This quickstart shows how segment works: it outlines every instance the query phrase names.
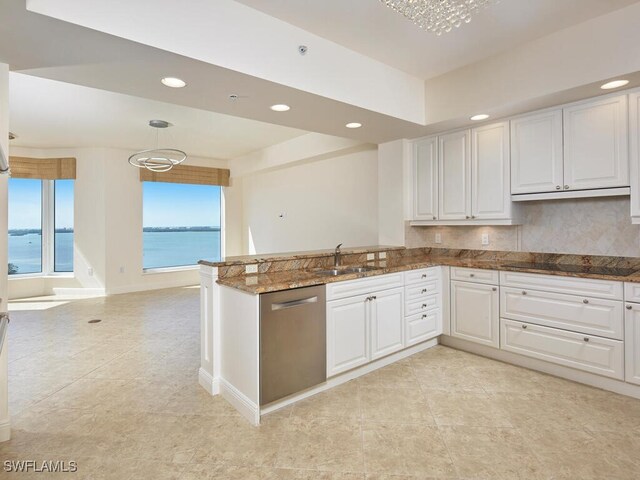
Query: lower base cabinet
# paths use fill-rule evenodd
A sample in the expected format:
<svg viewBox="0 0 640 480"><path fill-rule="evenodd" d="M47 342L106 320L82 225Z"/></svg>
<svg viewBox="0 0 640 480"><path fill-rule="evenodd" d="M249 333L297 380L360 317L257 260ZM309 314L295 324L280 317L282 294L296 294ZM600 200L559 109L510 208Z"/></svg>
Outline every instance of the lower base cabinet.
<svg viewBox="0 0 640 480"><path fill-rule="evenodd" d="M371 361L401 350L404 346L404 287L389 289L327 302L327 376L330 377L365 364Z"/></svg>
<svg viewBox="0 0 640 480"><path fill-rule="evenodd" d="M494 285L456 281L451 281L451 336L477 343L499 348L499 296L498 287Z"/></svg>
<svg viewBox="0 0 640 480"><path fill-rule="evenodd" d="M640 304L634 303L627 303L625 313L625 380L630 383L640 385Z"/></svg>

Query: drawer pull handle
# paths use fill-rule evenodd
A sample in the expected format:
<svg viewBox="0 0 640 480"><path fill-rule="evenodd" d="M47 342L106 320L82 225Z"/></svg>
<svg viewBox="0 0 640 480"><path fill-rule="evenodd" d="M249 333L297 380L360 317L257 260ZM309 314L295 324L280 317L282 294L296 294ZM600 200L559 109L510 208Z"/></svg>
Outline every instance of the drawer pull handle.
<svg viewBox="0 0 640 480"><path fill-rule="evenodd" d="M426 293L427 291L427 289L425 288L421 290L421 293Z"/></svg>
<svg viewBox="0 0 640 480"><path fill-rule="evenodd" d="M475 274L471 273L469 276L472 278L475 277Z"/></svg>
<svg viewBox="0 0 640 480"><path fill-rule="evenodd" d="M632 308L632 306L631 305L627 305L626 308L627 310L631 310Z"/></svg>
<svg viewBox="0 0 640 480"><path fill-rule="evenodd" d="M523 290L522 293L522 295L527 295L527 292Z"/></svg>
<svg viewBox="0 0 640 480"><path fill-rule="evenodd" d="M425 279L423 278L427 278L427 275L426 274L422 274L421 277L421 278Z"/></svg>
<svg viewBox="0 0 640 480"><path fill-rule="evenodd" d="M371 300L376 300L377 299L377 295L376 297L375 295L371 297L373 299Z"/></svg>
<svg viewBox="0 0 640 480"><path fill-rule="evenodd" d="M589 338L588 337L584 337L583 339L585 342L589 342Z"/></svg>
<svg viewBox="0 0 640 480"><path fill-rule="evenodd" d="M589 300L588 299L584 299L583 302L585 304L589 304Z"/></svg>
<svg viewBox="0 0 640 480"><path fill-rule="evenodd" d="M497 291L497 287L492 287L492 291Z"/></svg>
<svg viewBox="0 0 640 480"><path fill-rule="evenodd" d="M527 329L527 325L522 325L522 329Z"/></svg>
<svg viewBox="0 0 640 480"><path fill-rule="evenodd" d="M422 304L422 308L426 308L427 306L427 304Z"/></svg>
<svg viewBox="0 0 640 480"><path fill-rule="evenodd" d="M428 315L424 314L422 316L423 320L425 318L427 318L427 316Z"/></svg>
<svg viewBox="0 0 640 480"><path fill-rule="evenodd" d="M564 185L564 189L567 190L570 188L569 185Z"/></svg>
<svg viewBox="0 0 640 480"><path fill-rule="evenodd" d="M556 190L560 190L562 187L560 185L556 185Z"/></svg>

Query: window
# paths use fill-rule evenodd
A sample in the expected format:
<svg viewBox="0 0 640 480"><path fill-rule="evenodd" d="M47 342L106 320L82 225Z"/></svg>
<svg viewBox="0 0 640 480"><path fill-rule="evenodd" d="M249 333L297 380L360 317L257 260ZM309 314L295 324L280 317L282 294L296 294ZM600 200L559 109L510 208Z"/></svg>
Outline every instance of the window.
<svg viewBox="0 0 640 480"><path fill-rule="evenodd" d="M9 274L28 274L42 272L42 192L43 188L41 180L25 179L11 179L9 181L8 212L8 246Z"/></svg>
<svg viewBox="0 0 640 480"><path fill-rule="evenodd" d="M54 180L54 272L73 272L73 257L74 235L73 227L74 211L74 180Z"/></svg>
<svg viewBox="0 0 640 480"><path fill-rule="evenodd" d="M13 275L61 272L73 272L73 180L46 180L9 178L9 208L8 241L9 274Z"/></svg>
<svg viewBox="0 0 640 480"><path fill-rule="evenodd" d="M143 269L151 269L195 265L200 260L218 261L221 256L221 187L208 185L194 185L153 182L143 182Z"/></svg>

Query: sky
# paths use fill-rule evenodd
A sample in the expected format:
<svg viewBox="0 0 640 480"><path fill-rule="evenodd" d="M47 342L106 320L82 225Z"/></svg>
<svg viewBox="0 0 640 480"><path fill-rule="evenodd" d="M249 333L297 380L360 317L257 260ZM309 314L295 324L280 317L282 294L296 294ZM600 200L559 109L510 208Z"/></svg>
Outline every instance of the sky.
<svg viewBox="0 0 640 480"><path fill-rule="evenodd" d="M154 182L144 182L143 187L143 227L211 226L220 227L220 187L204 185L189 185ZM41 216L42 188L40 180L24 179L9 179L9 229L41 229ZM56 180L56 228L73 228L73 180Z"/></svg>
<svg viewBox="0 0 640 480"><path fill-rule="evenodd" d="M220 187L205 185L190 185L155 182L143 182L143 227L210 226L220 227Z"/></svg>

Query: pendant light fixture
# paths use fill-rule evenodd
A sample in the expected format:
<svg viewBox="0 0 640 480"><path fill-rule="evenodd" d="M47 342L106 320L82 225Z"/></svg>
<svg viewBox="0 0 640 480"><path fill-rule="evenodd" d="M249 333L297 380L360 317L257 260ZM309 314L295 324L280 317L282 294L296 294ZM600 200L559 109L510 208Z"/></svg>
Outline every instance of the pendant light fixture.
<svg viewBox="0 0 640 480"><path fill-rule="evenodd" d="M180 164L187 158L187 154L182 150L167 148L159 148L159 133L161 129L165 129L171 126L169 122L162 120L150 120L149 126L156 129L156 148L144 150L131 155L128 160L131 165L140 168L145 168L154 172L166 172L170 170L176 165Z"/></svg>

